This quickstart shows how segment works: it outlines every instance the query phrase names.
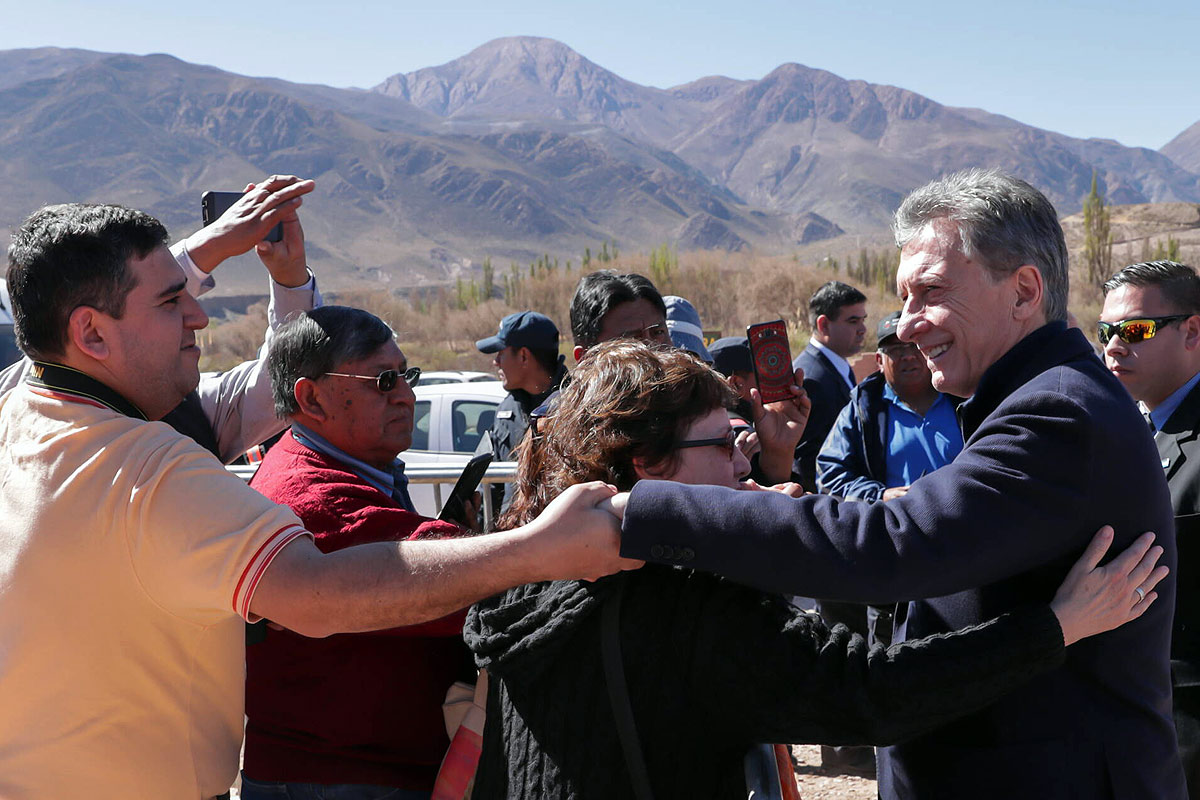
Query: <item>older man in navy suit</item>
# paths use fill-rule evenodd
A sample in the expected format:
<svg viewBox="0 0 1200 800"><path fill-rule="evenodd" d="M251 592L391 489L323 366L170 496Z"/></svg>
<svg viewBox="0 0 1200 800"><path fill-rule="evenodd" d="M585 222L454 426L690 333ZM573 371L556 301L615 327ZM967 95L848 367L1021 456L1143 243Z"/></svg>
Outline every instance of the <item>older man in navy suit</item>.
<svg viewBox="0 0 1200 800"><path fill-rule="evenodd" d="M896 234L903 253L897 280L904 306L898 337L919 345L939 391L970 397L959 410L966 446L954 462L913 483L907 495L882 505L848 502L821 495L802 497L644 481L611 502L623 514L622 555L714 571L767 590L871 602L912 601L902 639L967 627L1024 604L1044 601L1100 525L1112 523L1120 547L1152 529L1165 551L1161 563L1174 569L1176 560L1171 500L1155 446L1130 396L1096 357L1080 331L1066 328L1067 252L1057 216L1049 201L1028 183L995 171L972 170L939 179L908 196L897 213ZM1186 793L1172 726L1169 650L1176 587L1170 577L1157 587L1162 599L1131 624L1071 648L1063 667L1039 677L991 708L881 752L878 787L882 798L1056 798L1182 800ZM1130 596L1131 608L1144 601L1141 585Z"/></svg>

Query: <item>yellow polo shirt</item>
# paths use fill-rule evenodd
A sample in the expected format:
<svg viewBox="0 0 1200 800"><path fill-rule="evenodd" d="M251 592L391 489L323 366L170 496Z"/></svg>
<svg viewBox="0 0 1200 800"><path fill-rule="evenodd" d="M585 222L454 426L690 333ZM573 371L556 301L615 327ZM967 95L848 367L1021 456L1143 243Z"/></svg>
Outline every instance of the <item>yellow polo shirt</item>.
<svg viewBox="0 0 1200 800"><path fill-rule="evenodd" d="M163 423L136 420L78 398L22 385L0 399L0 798L208 798L225 792L235 779L242 732L244 696L244 619L263 571L284 545L307 533L291 510L271 503L229 473L210 454Z"/></svg>

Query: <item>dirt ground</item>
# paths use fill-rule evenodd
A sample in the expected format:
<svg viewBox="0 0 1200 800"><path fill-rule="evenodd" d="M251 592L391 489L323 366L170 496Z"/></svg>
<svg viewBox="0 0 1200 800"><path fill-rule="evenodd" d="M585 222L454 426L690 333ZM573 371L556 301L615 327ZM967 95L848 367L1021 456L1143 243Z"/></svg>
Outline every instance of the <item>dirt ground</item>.
<svg viewBox="0 0 1200 800"><path fill-rule="evenodd" d="M793 759L796 764L796 776L802 800L877 800L876 781L863 778L845 775L829 775L822 772L820 765L820 748L816 745L793 745L792 749ZM231 800L239 800L240 777L231 792Z"/></svg>
<svg viewBox="0 0 1200 800"><path fill-rule="evenodd" d="M816 745L795 745L791 747L796 767L796 775L802 800L876 800L877 794L876 781L848 775L830 775L823 772L821 768L820 748Z"/></svg>

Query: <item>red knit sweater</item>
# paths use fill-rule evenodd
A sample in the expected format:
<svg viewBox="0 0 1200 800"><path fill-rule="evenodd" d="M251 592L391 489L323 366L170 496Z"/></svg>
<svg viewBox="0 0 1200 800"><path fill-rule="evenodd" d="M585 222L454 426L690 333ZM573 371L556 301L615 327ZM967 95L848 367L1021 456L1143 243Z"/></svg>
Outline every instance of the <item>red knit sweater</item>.
<svg viewBox="0 0 1200 800"><path fill-rule="evenodd" d="M337 784L372 784L429 791L448 745L441 708L447 688L457 679L473 680L474 670L460 636L466 610L427 624L371 633L337 635L314 640L286 631L269 630L265 640L247 647L245 773L256 780ZM335 460L300 445L289 432L268 453L250 485L275 502L290 506L315 536L317 548L326 553L361 543L463 534L458 527L410 513Z"/></svg>

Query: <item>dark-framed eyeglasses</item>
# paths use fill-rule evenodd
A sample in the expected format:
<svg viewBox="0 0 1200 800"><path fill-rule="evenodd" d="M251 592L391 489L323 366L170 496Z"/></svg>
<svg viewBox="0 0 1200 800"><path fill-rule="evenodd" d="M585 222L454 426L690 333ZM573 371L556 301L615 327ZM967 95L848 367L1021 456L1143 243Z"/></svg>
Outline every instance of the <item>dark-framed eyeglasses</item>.
<svg viewBox="0 0 1200 800"><path fill-rule="evenodd" d="M919 355L919 350L915 343L908 342L906 343L895 343L878 348L878 351L892 360L898 360L910 355Z"/></svg>
<svg viewBox="0 0 1200 800"><path fill-rule="evenodd" d="M402 373L397 370L386 370L375 376L330 372L322 373L327 376L342 377L375 382L377 390L383 393L387 393L393 390L398 384L401 378L411 387L415 386L419 381L421 373L421 367L411 367Z"/></svg>
<svg viewBox="0 0 1200 800"><path fill-rule="evenodd" d="M1192 315L1184 314L1178 314L1170 316L1134 318L1112 323L1101 321L1097 322L1097 336L1101 345L1107 345L1111 338L1115 335L1127 344L1135 344L1154 337L1161 328L1171 323L1188 319Z"/></svg>
<svg viewBox="0 0 1200 800"><path fill-rule="evenodd" d="M737 450L736 439L737 435L731 428L724 436L717 438L686 440L680 442L675 445L675 449L684 449L698 447L715 446L724 448L729 459L732 461Z"/></svg>

